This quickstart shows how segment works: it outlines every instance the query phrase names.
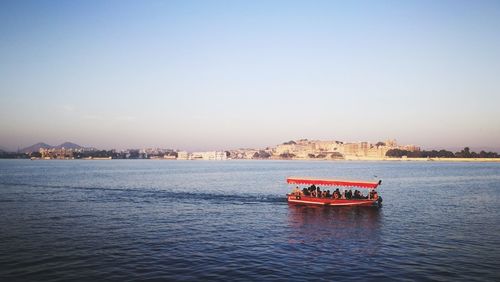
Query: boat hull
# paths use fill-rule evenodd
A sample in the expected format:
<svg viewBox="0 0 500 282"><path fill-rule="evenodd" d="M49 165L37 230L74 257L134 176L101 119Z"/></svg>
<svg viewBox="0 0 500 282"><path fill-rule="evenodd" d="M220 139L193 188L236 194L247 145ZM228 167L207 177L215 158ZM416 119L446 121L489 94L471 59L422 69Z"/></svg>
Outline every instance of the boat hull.
<svg viewBox="0 0 500 282"><path fill-rule="evenodd" d="M287 199L289 203L294 204L310 205L323 206L361 206L378 207L379 205L378 200L368 199L350 199L352 200L344 199L339 199L319 198L307 196L302 196L288 195Z"/></svg>

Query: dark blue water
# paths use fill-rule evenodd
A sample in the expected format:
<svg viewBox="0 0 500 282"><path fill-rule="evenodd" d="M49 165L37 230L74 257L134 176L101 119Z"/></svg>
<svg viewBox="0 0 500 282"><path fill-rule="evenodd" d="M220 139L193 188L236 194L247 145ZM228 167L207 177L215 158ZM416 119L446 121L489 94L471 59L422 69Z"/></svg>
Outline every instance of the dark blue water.
<svg viewBox="0 0 500 282"><path fill-rule="evenodd" d="M453 280L500 281L500 163L327 162L273 161L229 161L223 162L181 161L49 161L1 160L0 165L0 280L60 281L77 280L255 280L412 280ZM298 176L373 179L375 175L384 181L379 190L385 201L382 209L366 208L305 207L288 205L284 195L292 188L285 184L285 176Z"/></svg>

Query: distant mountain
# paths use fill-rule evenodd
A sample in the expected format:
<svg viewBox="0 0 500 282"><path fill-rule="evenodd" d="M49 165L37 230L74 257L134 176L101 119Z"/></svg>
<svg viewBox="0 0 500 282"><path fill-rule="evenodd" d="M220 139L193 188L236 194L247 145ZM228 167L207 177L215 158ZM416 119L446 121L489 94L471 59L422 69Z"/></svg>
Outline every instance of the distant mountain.
<svg viewBox="0 0 500 282"><path fill-rule="evenodd" d="M60 149L62 148L69 149L81 149L85 148L77 144L70 142L66 142L52 148Z"/></svg>
<svg viewBox="0 0 500 282"><path fill-rule="evenodd" d="M46 149L53 148L53 146L47 144L42 142L38 142L40 143L37 143L28 147L24 148L20 150L22 153L26 153L37 152L42 148Z"/></svg>

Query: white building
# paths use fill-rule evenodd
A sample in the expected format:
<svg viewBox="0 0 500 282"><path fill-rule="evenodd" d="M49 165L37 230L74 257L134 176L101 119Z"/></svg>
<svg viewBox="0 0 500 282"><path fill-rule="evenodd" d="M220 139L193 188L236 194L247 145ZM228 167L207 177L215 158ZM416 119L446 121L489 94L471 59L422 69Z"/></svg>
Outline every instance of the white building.
<svg viewBox="0 0 500 282"><path fill-rule="evenodd" d="M197 160L226 160L227 158L225 151L209 151L205 152L193 152L191 155L190 159Z"/></svg>
<svg viewBox="0 0 500 282"><path fill-rule="evenodd" d="M188 152L184 151L179 151L177 154L177 159L180 160L187 160L189 159L189 155Z"/></svg>

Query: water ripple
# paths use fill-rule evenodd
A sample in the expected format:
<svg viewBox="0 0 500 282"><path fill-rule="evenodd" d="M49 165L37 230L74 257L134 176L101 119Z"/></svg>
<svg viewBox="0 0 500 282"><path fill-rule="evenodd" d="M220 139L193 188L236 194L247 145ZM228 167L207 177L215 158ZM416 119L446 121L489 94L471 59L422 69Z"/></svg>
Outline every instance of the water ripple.
<svg viewBox="0 0 500 282"><path fill-rule="evenodd" d="M38 162L0 161L0 280L51 281L86 280L109 281L165 280L298 281L359 281L404 280L455 281L498 281L500 265L500 193L499 164L440 164L336 162L178 162ZM365 175L378 175L385 180L380 190L384 198L383 209L306 207L286 204L284 195L289 189L282 180L289 175L331 176L332 172L346 178L361 178Z"/></svg>

